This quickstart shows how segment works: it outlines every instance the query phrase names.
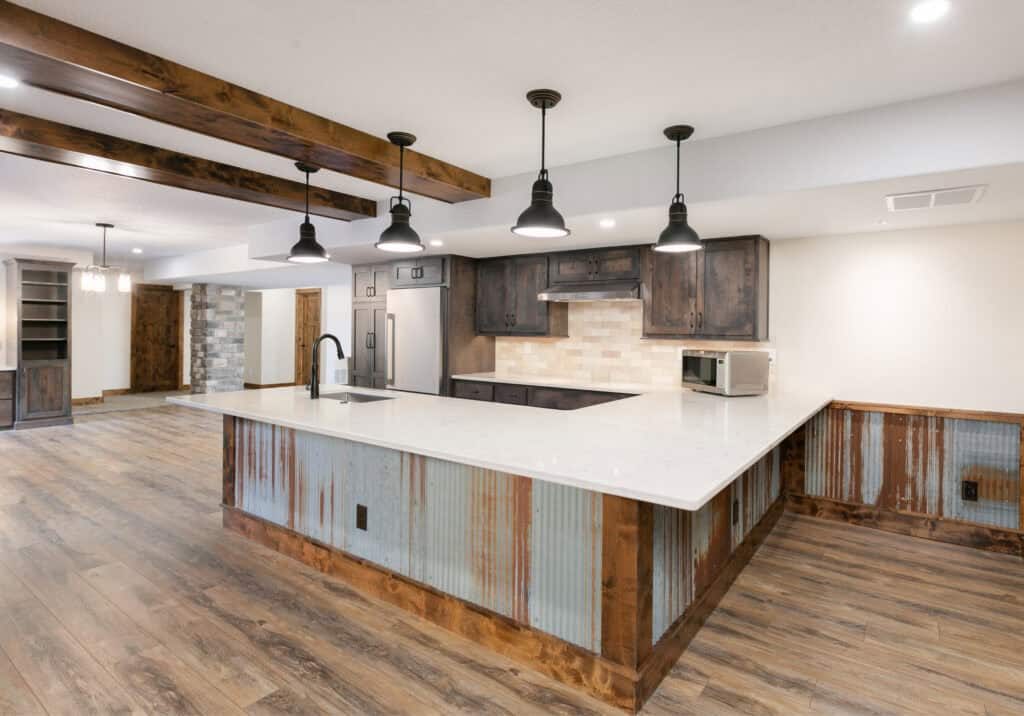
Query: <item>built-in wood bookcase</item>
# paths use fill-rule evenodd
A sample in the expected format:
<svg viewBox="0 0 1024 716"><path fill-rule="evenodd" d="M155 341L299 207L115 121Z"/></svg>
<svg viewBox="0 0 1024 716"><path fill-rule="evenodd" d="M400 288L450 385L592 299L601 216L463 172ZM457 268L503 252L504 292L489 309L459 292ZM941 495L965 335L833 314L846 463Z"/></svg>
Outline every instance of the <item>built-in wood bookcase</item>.
<svg viewBox="0 0 1024 716"><path fill-rule="evenodd" d="M7 262L9 360L17 367L17 387L15 403L15 427L71 423L71 287L73 263L47 262L24 259L13 259Z"/></svg>

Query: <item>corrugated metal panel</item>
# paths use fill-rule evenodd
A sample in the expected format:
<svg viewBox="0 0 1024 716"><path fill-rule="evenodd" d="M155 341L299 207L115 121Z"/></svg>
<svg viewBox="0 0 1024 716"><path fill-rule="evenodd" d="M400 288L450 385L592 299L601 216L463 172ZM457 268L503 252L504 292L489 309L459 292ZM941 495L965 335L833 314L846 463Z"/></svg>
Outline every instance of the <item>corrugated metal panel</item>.
<svg viewBox="0 0 1024 716"><path fill-rule="evenodd" d="M242 510L311 537L453 595L548 632L593 651L600 652L601 550L601 494L449 462L239 419L236 440L236 504ZM356 505L367 507L367 530L356 529Z"/></svg>
<svg viewBox="0 0 1024 716"><path fill-rule="evenodd" d="M947 517L1012 529L1021 529L1019 501L1020 479L1020 428L1014 424L947 419L946 436L946 462L943 477L943 514ZM962 480L973 480L979 482L979 501L967 503L961 499L960 484Z"/></svg>
<svg viewBox="0 0 1024 716"><path fill-rule="evenodd" d="M674 622L680 617L691 602L693 588L690 555L690 512L669 507L654 505L653 558L653 626L652 633L653 643L657 642Z"/></svg>
<svg viewBox="0 0 1024 716"><path fill-rule="evenodd" d="M535 627L595 652L600 652L601 606L602 499L600 494L579 489L535 480L532 492L531 574L532 579L529 602L529 623Z"/></svg>
<svg viewBox="0 0 1024 716"><path fill-rule="evenodd" d="M1019 530L1020 450L1020 427L1016 424L917 415L826 409L808 422L806 452L806 488L807 494L894 510L926 514ZM967 479L979 481L979 502L964 502L961 498L961 482Z"/></svg>

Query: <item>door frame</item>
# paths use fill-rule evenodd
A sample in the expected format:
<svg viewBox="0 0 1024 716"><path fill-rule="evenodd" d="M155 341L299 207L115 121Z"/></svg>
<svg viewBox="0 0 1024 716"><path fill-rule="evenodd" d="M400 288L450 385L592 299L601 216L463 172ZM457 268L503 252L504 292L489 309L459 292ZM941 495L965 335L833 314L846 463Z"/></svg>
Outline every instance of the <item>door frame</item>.
<svg viewBox="0 0 1024 716"><path fill-rule="evenodd" d="M131 289L130 322L129 331L129 393L149 392L140 388L136 383L136 361L135 354L136 332L136 321L139 316L138 311L139 295L142 289L175 292L175 309L178 325L178 347L174 352L175 382L177 389L182 389L183 357L183 336L184 328L183 301L184 291L175 289L170 285L150 284L133 282Z"/></svg>
<svg viewBox="0 0 1024 716"><path fill-rule="evenodd" d="M304 323L300 309L300 295L315 295L320 306L317 335L321 335L323 323L323 297L321 288L302 288L295 291L294 351L294 367L295 385L304 385L307 378L300 369L303 363L303 358L301 354L299 338L302 334L300 328ZM323 367L320 363L318 378L322 383Z"/></svg>

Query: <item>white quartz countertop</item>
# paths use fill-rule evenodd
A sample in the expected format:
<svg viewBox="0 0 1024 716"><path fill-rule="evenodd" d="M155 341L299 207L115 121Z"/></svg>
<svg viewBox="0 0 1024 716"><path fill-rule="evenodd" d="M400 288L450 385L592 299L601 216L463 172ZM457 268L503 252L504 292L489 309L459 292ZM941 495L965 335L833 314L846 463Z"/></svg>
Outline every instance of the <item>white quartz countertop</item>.
<svg viewBox="0 0 1024 716"><path fill-rule="evenodd" d="M649 392L591 407L568 411L342 386L322 386L321 396L340 391L391 396L395 399L365 403L343 403L322 397L314 402L301 386L167 398L172 403L539 479L695 511L829 402L831 397L820 393L771 393L766 396L725 398L681 389L644 388ZM510 377L509 381L524 384L524 379ZM557 382L557 387L578 387Z"/></svg>

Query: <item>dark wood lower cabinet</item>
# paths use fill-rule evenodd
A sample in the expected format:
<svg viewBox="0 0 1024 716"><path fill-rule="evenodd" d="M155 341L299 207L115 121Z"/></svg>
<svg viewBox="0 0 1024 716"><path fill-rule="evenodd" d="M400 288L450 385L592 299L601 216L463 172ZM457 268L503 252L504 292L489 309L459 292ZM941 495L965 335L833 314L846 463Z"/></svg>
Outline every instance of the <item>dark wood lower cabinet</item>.
<svg viewBox="0 0 1024 716"><path fill-rule="evenodd" d="M13 371L2 371L0 374L0 429L4 429L12 427L14 422L14 409L15 381L16 373Z"/></svg>
<svg viewBox="0 0 1024 716"><path fill-rule="evenodd" d="M573 410L633 396L629 394L600 391L581 390L541 386L529 386L514 384L456 380L454 383L453 396L459 398L523 405L558 410Z"/></svg>
<svg viewBox="0 0 1024 716"><path fill-rule="evenodd" d="M22 361L19 371L18 400L18 422L64 419L70 417L70 372L67 360L33 361Z"/></svg>

